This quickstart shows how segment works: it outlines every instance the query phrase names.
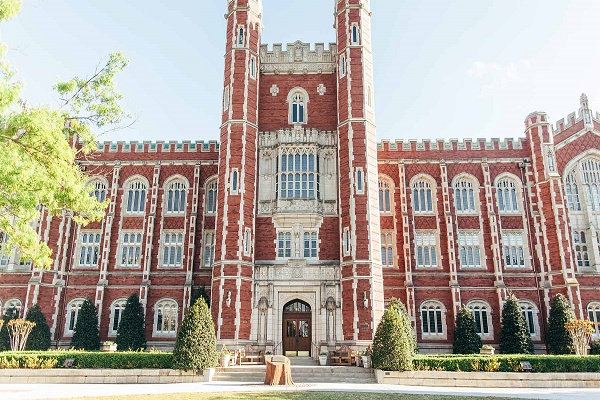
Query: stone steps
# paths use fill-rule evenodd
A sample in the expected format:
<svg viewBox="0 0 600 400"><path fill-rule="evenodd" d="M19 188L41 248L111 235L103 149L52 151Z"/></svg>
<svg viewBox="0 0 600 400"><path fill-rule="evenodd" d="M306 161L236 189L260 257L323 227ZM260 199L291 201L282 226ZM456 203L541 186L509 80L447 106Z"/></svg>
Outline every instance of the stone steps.
<svg viewBox="0 0 600 400"><path fill-rule="evenodd" d="M292 365L292 378L295 383L375 383L375 376L373 370L355 367L335 366L318 366L308 365L304 366ZM260 383L264 382L266 370L266 366L236 366L238 367L221 368L217 368L213 380L219 382L237 382Z"/></svg>

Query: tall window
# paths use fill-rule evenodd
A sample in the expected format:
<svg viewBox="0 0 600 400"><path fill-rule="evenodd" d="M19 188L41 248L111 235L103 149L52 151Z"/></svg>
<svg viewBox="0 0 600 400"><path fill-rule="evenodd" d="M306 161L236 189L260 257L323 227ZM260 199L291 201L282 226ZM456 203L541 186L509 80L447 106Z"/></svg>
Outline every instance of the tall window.
<svg viewBox="0 0 600 400"><path fill-rule="evenodd" d="M339 66L340 73L340 77L344 77L346 74L346 66L347 68L346 62L346 58L343 54L340 58L340 68Z"/></svg>
<svg viewBox="0 0 600 400"><path fill-rule="evenodd" d="M413 209L415 213L431 213L433 210L433 197L431 183L426 180L419 180L412 183L413 203Z"/></svg>
<svg viewBox="0 0 600 400"><path fill-rule="evenodd" d="M440 336L445 335L444 325L445 327L445 314L443 305L436 301L426 301L421 306L422 335L425 336Z"/></svg>
<svg viewBox="0 0 600 400"><path fill-rule="evenodd" d="M216 212L217 204L217 191L218 183L217 179L213 179L206 184L205 201L206 207L205 214L213 214Z"/></svg>
<svg viewBox="0 0 600 400"><path fill-rule="evenodd" d="M279 191L280 198L314 199L319 197L318 157L315 153L302 151L302 149L286 149L284 153L280 156L279 165L280 172L278 177Z"/></svg>
<svg viewBox="0 0 600 400"><path fill-rule="evenodd" d="M317 252L318 250L317 245L318 241L316 232L304 232L304 258L317 258Z"/></svg>
<svg viewBox="0 0 600 400"><path fill-rule="evenodd" d="M135 180L129 183L127 191L127 200L126 211L129 213L143 213L145 209L146 194L147 188L146 184L139 180Z"/></svg>
<svg viewBox="0 0 600 400"><path fill-rule="evenodd" d="M244 28L243 26L239 26L238 28L237 35L237 44L241 46L244 45L244 41L245 37L244 33Z"/></svg>
<svg viewBox="0 0 600 400"><path fill-rule="evenodd" d="M490 308L488 304L484 302L480 301L474 301L467 304L470 309L472 310L475 323L476 331L480 336L485 337L491 336L491 321Z"/></svg>
<svg viewBox="0 0 600 400"><path fill-rule="evenodd" d="M88 267L96 267L98 264L99 253L100 247L101 233L98 231L81 231L79 238L79 256L78 265Z"/></svg>
<svg viewBox="0 0 600 400"><path fill-rule="evenodd" d="M344 255L346 256L350 255L351 249L351 237L350 232L348 227L345 227L343 233L343 241Z"/></svg>
<svg viewBox="0 0 600 400"><path fill-rule="evenodd" d="M498 206L499 212L506 213L515 213L519 212L518 196L517 191L517 186L514 180L510 178L505 178L498 181L496 185L497 189L497 194Z"/></svg>
<svg viewBox="0 0 600 400"><path fill-rule="evenodd" d="M356 188L357 194L363 194L364 192L364 176L362 167L360 167L356 169Z"/></svg>
<svg viewBox="0 0 600 400"><path fill-rule="evenodd" d="M481 255L479 234L478 232L460 231L458 233L458 241L460 261L461 267L481 267Z"/></svg>
<svg viewBox="0 0 600 400"><path fill-rule="evenodd" d="M455 197L455 201L457 212L464 213L470 213L476 211L476 201L478 200L474 184L472 180L467 178L462 178L455 181L454 185Z"/></svg>
<svg viewBox="0 0 600 400"><path fill-rule="evenodd" d="M587 308L588 314L588 318L593 324L594 331L592 335L597 338L600 334L600 302L590 302Z"/></svg>
<svg viewBox="0 0 600 400"><path fill-rule="evenodd" d="M254 79L256 78L256 59L253 55L250 60L250 77Z"/></svg>
<svg viewBox="0 0 600 400"><path fill-rule="evenodd" d="M162 266L165 267L182 267L182 260L184 240L183 238L184 236L182 232L167 232L163 234L163 244Z"/></svg>
<svg viewBox="0 0 600 400"><path fill-rule="evenodd" d="M392 233L381 233L381 253L382 265L385 266L393 267L395 263L393 237Z"/></svg>
<svg viewBox="0 0 600 400"><path fill-rule="evenodd" d="M351 28L351 44L353 44L354 45L359 44L359 29L357 25L353 25Z"/></svg>
<svg viewBox="0 0 600 400"><path fill-rule="evenodd" d="M121 253L120 265L126 267L139 267L140 263L141 254L142 246L142 232L123 232L121 240Z"/></svg>
<svg viewBox="0 0 600 400"><path fill-rule="evenodd" d="M239 174L238 169L233 169L231 173L231 194L236 194L238 193L239 179Z"/></svg>
<svg viewBox="0 0 600 400"><path fill-rule="evenodd" d="M586 194L588 203L594 211L600 211L600 161L593 159L589 159L581 163Z"/></svg>
<svg viewBox="0 0 600 400"><path fill-rule="evenodd" d="M520 307L526 323L529 332L531 336L537 336L537 310L535 306L531 303L527 302L520 302Z"/></svg>
<svg viewBox="0 0 600 400"><path fill-rule="evenodd" d="M423 232L417 231L415 234L415 252L416 266L419 267L432 268L437 267L437 257L436 234L435 232Z"/></svg>
<svg viewBox="0 0 600 400"><path fill-rule="evenodd" d="M176 180L169 184L167 191L167 213L184 213L185 209L187 189L187 184L180 180Z"/></svg>
<svg viewBox="0 0 600 400"><path fill-rule="evenodd" d="M75 299L68 303L67 308L66 322L65 333L66 335L71 336L74 332L75 327L77 322L78 314L81 308L83 303L83 299Z"/></svg>
<svg viewBox="0 0 600 400"><path fill-rule="evenodd" d="M165 299L156 303L155 308L155 315L154 334L161 336L175 336L177 329L178 305L173 299Z"/></svg>
<svg viewBox="0 0 600 400"><path fill-rule="evenodd" d="M577 182L575 178L575 171L574 171L567 175L565 182L565 189L568 207L570 211L581 211L581 207Z"/></svg>
<svg viewBox="0 0 600 400"><path fill-rule="evenodd" d="M391 194L390 185L387 180L379 180L379 207L381 213L391 213Z"/></svg>
<svg viewBox="0 0 600 400"><path fill-rule="evenodd" d="M295 124L301 124L305 123L305 101L304 96L300 93L295 93L292 99L291 108L291 122Z"/></svg>
<svg viewBox="0 0 600 400"><path fill-rule="evenodd" d="M203 263L204 267L209 267L213 266L214 258L215 238L214 231L207 231L204 236L203 257Z"/></svg>
<svg viewBox="0 0 600 400"><path fill-rule="evenodd" d="M122 316L124 310L128 299L121 298L123 299L118 299L114 301L111 305L110 311L109 336L116 336L117 332Z"/></svg>
<svg viewBox="0 0 600 400"><path fill-rule="evenodd" d="M578 267L590 267L590 263L588 249L588 244L586 239L586 235L584 231L573 231L573 240L575 249L576 261Z"/></svg>
<svg viewBox="0 0 600 400"><path fill-rule="evenodd" d="M250 254L252 242L251 239L251 230L250 228L246 228L244 232L244 255L249 256Z"/></svg>
<svg viewBox="0 0 600 400"><path fill-rule="evenodd" d="M292 252L291 251L291 232L278 232L277 249L277 258L287 258L291 257Z"/></svg>
<svg viewBox="0 0 600 400"><path fill-rule="evenodd" d="M90 183L92 191L91 195L96 198L97 202L104 202L106 199L107 189L106 185L103 181L99 180L94 180Z"/></svg>
<svg viewBox="0 0 600 400"><path fill-rule="evenodd" d="M523 236L523 231L512 232L502 231L502 240L505 265L507 267L525 267L525 254Z"/></svg>

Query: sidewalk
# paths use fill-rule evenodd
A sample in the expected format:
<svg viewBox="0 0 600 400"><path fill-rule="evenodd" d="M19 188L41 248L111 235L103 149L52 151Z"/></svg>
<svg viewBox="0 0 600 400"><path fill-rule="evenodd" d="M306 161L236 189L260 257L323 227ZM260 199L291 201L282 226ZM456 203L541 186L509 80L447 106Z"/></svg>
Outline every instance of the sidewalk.
<svg viewBox="0 0 600 400"><path fill-rule="evenodd" d="M426 387L368 384L323 384L319 383L311 384L300 384L290 387L258 385L254 383L211 382L207 383L159 384L104 384L100 385L88 384L0 384L0 399L4 400L45 399L64 399L78 397L103 396L121 396L137 394L156 394L210 392L214 393L225 392L250 392L279 391L323 391L422 394L433 394L463 396L482 396L505 397L528 399L572 400L579 399L600 399L600 389L530 389Z"/></svg>

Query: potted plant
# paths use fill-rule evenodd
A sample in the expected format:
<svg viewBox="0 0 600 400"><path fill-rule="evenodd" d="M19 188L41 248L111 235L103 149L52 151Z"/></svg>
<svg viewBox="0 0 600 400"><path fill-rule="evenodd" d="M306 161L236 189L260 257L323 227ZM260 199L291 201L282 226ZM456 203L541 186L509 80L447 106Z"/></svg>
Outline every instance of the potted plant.
<svg viewBox="0 0 600 400"><path fill-rule="evenodd" d="M117 349L117 344L111 341L104 341L102 344L101 349L102 351L109 352L115 352Z"/></svg>
<svg viewBox="0 0 600 400"><path fill-rule="evenodd" d="M228 367L230 362L230 358L231 356L228 350L225 345L223 345L220 352L220 361L221 367Z"/></svg>
<svg viewBox="0 0 600 400"><path fill-rule="evenodd" d="M370 345L369 345L366 350L364 354L361 356L362 362L364 368L370 368L371 366L371 358L372 350Z"/></svg>
<svg viewBox="0 0 600 400"><path fill-rule="evenodd" d="M495 351L495 349L493 346L489 345L483 345L480 349L480 354L487 355L494 355Z"/></svg>
<svg viewBox="0 0 600 400"><path fill-rule="evenodd" d="M319 364L322 366L326 366L327 364L328 355L327 352L321 352L319 356Z"/></svg>

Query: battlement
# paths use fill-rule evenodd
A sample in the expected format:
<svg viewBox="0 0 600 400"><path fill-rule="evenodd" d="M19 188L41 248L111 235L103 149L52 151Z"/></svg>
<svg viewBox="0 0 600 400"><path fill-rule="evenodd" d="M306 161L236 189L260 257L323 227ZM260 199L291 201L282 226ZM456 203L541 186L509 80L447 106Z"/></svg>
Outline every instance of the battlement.
<svg viewBox="0 0 600 400"><path fill-rule="evenodd" d="M202 141L184 141L180 142L176 141L171 141L167 142L161 141L154 142L148 141L139 142L135 141L127 142L123 141L111 142L107 141L105 142L99 142L96 152L101 153L186 153L209 152L219 152L219 143L216 141L210 141L206 142Z"/></svg>
<svg viewBox="0 0 600 400"><path fill-rule="evenodd" d="M506 138L502 139L498 138L487 139L483 138L475 139L437 139L433 140L425 139L419 140L415 139L403 140L402 139L393 141L385 139L378 143L378 150L385 151L413 152L426 151L465 151L512 150L520 150L524 149L525 138L520 138L516 139L510 138Z"/></svg>
<svg viewBox="0 0 600 400"><path fill-rule="evenodd" d="M287 44L285 50L281 44L273 44L272 50L269 50L268 45L261 45L260 52L261 73L266 74L285 74L330 73L334 73L336 69L337 44L329 43L329 48L326 48L324 44L320 43L315 44L312 50L311 45L300 41Z"/></svg>
<svg viewBox="0 0 600 400"><path fill-rule="evenodd" d="M314 144L325 147L332 147L337 145L337 132L333 131L321 131L317 129L294 128L292 129L281 129L277 131L259 133L259 147L273 147L280 144Z"/></svg>
<svg viewBox="0 0 600 400"><path fill-rule="evenodd" d="M593 110L585 110L580 108L577 112L572 112L565 118L559 119L553 127L553 134L556 135L570 128L580 122L584 120L585 113L589 113L590 119L600 124L600 113L598 112L593 113Z"/></svg>

